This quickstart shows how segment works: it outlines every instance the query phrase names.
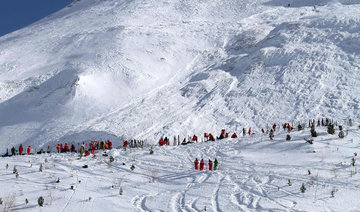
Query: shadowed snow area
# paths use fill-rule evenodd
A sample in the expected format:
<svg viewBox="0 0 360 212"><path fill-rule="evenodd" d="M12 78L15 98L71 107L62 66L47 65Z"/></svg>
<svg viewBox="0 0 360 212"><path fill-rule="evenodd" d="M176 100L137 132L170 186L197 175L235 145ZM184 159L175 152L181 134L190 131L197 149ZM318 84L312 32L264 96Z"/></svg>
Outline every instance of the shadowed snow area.
<svg viewBox="0 0 360 212"><path fill-rule="evenodd" d="M2 150L8 142L41 145L58 141L65 136L87 132L102 132L122 138L145 138L155 143L160 136L184 135L218 130L224 127L237 131L245 127L261 128L267 123L305 120L320 117L332 117L337 120L357 119L360 99L359 48L359 23L360 5L353 1L294 1L290 7L283 1L250 0L240 1L225 0L207 1L115 1L81 0L30 26L4 36L0 37L0 133Z"/></svg>

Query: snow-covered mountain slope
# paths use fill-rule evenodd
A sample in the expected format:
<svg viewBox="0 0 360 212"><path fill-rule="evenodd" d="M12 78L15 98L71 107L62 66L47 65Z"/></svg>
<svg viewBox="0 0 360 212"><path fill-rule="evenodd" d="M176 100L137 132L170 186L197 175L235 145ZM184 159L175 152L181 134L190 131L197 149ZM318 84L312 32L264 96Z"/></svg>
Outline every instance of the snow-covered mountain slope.
<svg viewBox="0 0 360 212"><path fill-rule="evenodd" d="M358 119L360 83L359 65L360 41L360 4L356 0L290 1L291 5L287 7L288 1L276 0L239 1L225 0L206 1L200 0L192 1L96 0L81 0L42 20L16 32L0 37L0 129L1 147L22 143L39 146L65 140L75 142L96 138L146 138L154 143L162 135L185 135L207 131L217 131L224 127L237 131L245 127L264 127L267 123L291 121L305 121L310 118L329 117L339 120Z"/></svg>
<svg viewBox="0 0 360 212"><path fill-rule="evenodd" d="M238 139L228 139L212 142L175 146L154 147L154 154L149 154L149 148L128 150L116 149L106 152L115 159L111 164L109 157L102 156L102 152L95 153L96 157L91 156L79 159L79 154L70 153L58 153L0 158L0 186L5 189L0 189L0 197L3 201L0 209L12 205L11 210L31 211L171 211L217 211L359 211L360 205L359 199L360 193L359 155L355 156L354 152L359 153L359 129L345 127L349 133L343 140L334 135L326 134L326 127L317 127L318 137L314 139L314 144L308 144L302 139L310 137L309 129L289 133L293 140L285 141L286 132L275 132L275 139L271 142L267 136L259 135L242 137ZM194 170L193 162L196 158L205 160L205 171ZM208 171L208 159L219 161L218 170ZM44 205L41 209L36 202L41 195L44 199ZM19 177L12 173L15 166ZM353 157L356 161L354 166L350 165ZM306 190L302 193L300 189L303 184ZM81 168L86 164L89 168ZM134 164L134 170L129 169ZM42 165L42 172L38 171ZM27 205L25 199L29 200Z"/></svg>

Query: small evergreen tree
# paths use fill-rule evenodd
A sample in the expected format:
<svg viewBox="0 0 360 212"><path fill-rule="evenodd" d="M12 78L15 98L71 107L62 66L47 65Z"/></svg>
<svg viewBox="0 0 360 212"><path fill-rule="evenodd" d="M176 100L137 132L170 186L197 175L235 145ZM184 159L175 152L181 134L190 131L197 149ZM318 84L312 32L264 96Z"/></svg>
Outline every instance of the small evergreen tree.
<svg viewBox="0 0 360 212"><path fill-rule="evenodd" d="M43 168L42 163L39 168L39 171L42 172L43 170Z"/></svg>
<svg viewBox="0 0 360 212"><path fill-rule="evenodd" d="M289 134L286 136L286 140L289 141L291 140L291 136Z"/></svg>
<svg viewBox="0 0 360 212"><path fill-rule="evenodd" d="M110 159L110 163L114 162L114 157L112 156L110 156L109 161Z"/></svg>
<svg viewBox="0 0 360 212"><path fill-rule="evenodd" d="M154 152L151 146L150 150L149 154L150 152L150 155L154 154Z"/></svg>
<svg viewBox="0 0 360 212"><path fill-rule="evenodd" d="M131 164L133 165L129 168L132 170L136 169L135 168L134 164Z"/></svg>
<svg viewBox="0 0 360 212"><path fill-rule="evenodd" d="M311 175L311 172L308 168L308 175Z"/></svg>
<svg viewBox="0 0 360 212"><path fill-rule="evenodd" d="M289 178L288 180L288 186L292 186L292 184Z"/></svg>
<svg viewBox="0 0 360 212"><path fill-rule="evenodd" d="M297 127L299 132L300 131L303 129L303 128L301 124L299 123Z"/></svg>
<svg viewBox="0 0 360 212"><path fill-rule="evenodd" d="M41 195L38 199L38 205L41 207L43 207L44 201L44 199Z"/></svg>
<svg viewBox="0 0 360 212"><path fill-rule="evenodd" d="M355 158L352 158L352 160L351 165L354 166L355 166Z"/></svg>
<svg viewBox="0 0 360 212"><path fill-rule="evenodd" d="M13 169L13 174L17 173L17 169L15 165Z"/></svg>
<svg viewBox="0 0 360 212"><path fill-rule="evenodd" d="M123 195L123 191L122 187L120 187L119 194L119 195Z"/></svg>
<svg viewBox="0 0 360 212"><path fill-rule="evenodd" d="M344 138L345 136L344 132L342 131L340 131L338 135L339 138Z"/></svg>
<svg viewBox="0 0 360 212"><path fill-rule="evenodd" d="M313 137L317 137L317 131L316 133L315 127L313 124L311 127L311 136Z"/></svg>
<svg viewBox="0 0 360 212"><path fill-rule="evenodd" d="M334 125L330 123L328 125L327 131L328 133L334 135L332 134L336 134L335 133Z"/></svg>

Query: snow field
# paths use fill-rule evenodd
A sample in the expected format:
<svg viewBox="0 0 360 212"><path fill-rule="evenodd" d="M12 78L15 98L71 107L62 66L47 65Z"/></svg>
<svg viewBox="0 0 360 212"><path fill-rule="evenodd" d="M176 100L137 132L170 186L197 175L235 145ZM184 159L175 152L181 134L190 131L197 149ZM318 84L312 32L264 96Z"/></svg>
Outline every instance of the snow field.
<svg viewBox="0 0 360 212"><path fill-rule="evenodd" d="M28 211L38 210L37 198L42 195L45 199L44 210L59 211L97 211L101 210L142 211L203 211L205 207L209 211L357 211L360 207L358 200L360 189L358 169L358 156L353 156L359 149L359 129L349 128L347 136L343 139L327 134L325 127L317 127L318 137L314 138L314 145L306 143L303 138L310 139L310 133L308 128L302 131L291 132L291 141L285 141L286 132L276 132L273 142L265 135L244 136L238 139L227 139L189 145L154 147L154 154L150 155L148 149L114 149L107 152L109 156L104 158L99 151L95 158L91 156L79 159L77 154L63 154L53 153L49 154L1 158L0 163L1 186L6 189L0 190L0 196L3 200L13 195L17 198L13 208ZM195 158L204 159L207 167L208 159L219 161L219 171L198 171L193 168ZM12 171L15 164L20 177L16 178ZM304 194L299 191L302 184L307 188ZM353 157L357 160L355 167L350 165ZM108 162L110 154L116 160L112 163ZM39 172L40 163L44 168L43 172ZM123 190L123 195L119 195L120 186ZM25 205L25 198L29 199L29 204ZM86 163L89 168L82 168ZM130 170L132 164L136 167ZM291 180L291 187L287 184ZM74 186L73 191L69 186ZM9 168L5 169L7 163ZM60 182L56 183L58 177Z"/></svg>

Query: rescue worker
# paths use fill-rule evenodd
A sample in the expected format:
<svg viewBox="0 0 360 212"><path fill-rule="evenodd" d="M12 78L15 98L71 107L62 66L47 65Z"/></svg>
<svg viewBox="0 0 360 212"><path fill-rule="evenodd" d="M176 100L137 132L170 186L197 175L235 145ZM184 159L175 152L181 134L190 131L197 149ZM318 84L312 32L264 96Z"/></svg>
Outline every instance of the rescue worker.
<svg viewBox="0 0 360 212"><path fill-rule="evenodd" d="M112 143L109 139L108 141L109 148L111 151L112 147Z"/></svg>
<svg viewBox="0 0 360 212"><path fill-rule="evenodd" d="M214 166L214 170L217 170L218 164L218 162L216 158L215 157Z"/></svg>
<svg viewBox="0 0 360 212"><path fill-rule="evenodd" d="M27 154L30 155L31 151L31 146L29 145L27 149Z"/></svg>
<svg viewBox="0 0 360 212"><path fill-rule="evenodd" d="M19 155L22 155L23 149L22 143L21 145L20 143L19 150Z"/></svg>
<svg viewBox="0 0 360 212"><path fill-rule="evenodd" d="M126 151L126 148L128 144L128 141L126 139L123 144L124 151Z"/></svg>
<svg viewBox="0 0 360 212"><path fill-rule="evenodd" d="M65 143L64 148L64 152L68 152L69 150L69 148L68 143Z"/></svg>
<svg viewBox="0 0 360 212"><path fill-rule="evenodd" d="M200 163L200 170L203 170L204 168L204 160L202 159Z"/></svg>
<svg viewBox="0 0 360 212"><path fill-rule="evenodd" d="M95 145L91 145L91 153L94 154L95 152Z"/></svg>
<svg viewBox="0 0 360 212"><path fill-rule="evenodd" d="M195 170L198 170L199 169L198 164L199 166L199 162L197 158L196 159L194 162L195 166Z"/></svg>
<svg viewBox="0 0 360 212"><path fill-rule="evenodd" d="M208 163L209 167L209 170L212 171L212 167L213 163L209 158L209 165Z"/></svg>
<svg viewBox="0 0 360 212"><path fill-rule="evenodd" d="M251 128L249 128L248 134L251 135Z"/></svg>

